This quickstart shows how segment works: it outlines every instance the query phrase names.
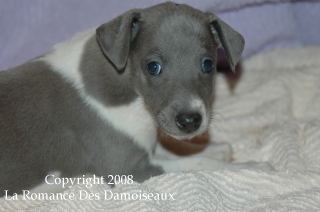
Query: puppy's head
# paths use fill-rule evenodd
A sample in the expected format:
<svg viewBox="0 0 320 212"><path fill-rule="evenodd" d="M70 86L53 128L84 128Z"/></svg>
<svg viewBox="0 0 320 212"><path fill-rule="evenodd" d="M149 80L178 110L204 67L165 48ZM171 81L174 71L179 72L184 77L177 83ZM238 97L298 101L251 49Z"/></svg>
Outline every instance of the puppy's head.
<svg viewBox="0 0 320 212"><path fill-rule="evenodd" d="M223 47L228 58L231 69L235 66L239 59L244 46L244 40L241 35L214 15L209 13L204 13L185 5L179 5L172 3L166 3L140 10L132 10L113 20L97 28L97 40L104 54L119 73L130 72L133 88L139 96L143 98L146 107L162 131L177 139L184 139L191 138L204 132L208 129L211 115L214 92L214 80L216 72L217 48Z"/></svg>

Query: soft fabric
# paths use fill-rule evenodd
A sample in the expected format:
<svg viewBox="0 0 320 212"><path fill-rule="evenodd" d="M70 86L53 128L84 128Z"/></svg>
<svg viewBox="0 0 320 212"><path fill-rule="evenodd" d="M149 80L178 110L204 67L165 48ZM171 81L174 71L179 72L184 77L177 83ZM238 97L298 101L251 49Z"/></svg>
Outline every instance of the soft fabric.
<svg viewBox="0 0 320 212"><path fill-rule="evenodd" d="M211 128L214 142L226 142L232 145L234 153L234 162L255 161L268 162L276 169L272 171L263 171L254 169L207 171L198 171L166 174L152 178L144 183L118 186L113 189L113 193L173 193L175 201L119 200L91 200L41 201L12 201L0 200L0 211L16 210L21 209L35 211L163 211L261 211L267 210L284 211L320 211L320 69L320 48L312 48L298 48L273 51L255 56L245 61L244 66L245 71L239 83L232 94L229 90L225 80L221 75L217 80L217 97L215 105L213 123ZM103 194L104 190L111 190L105 185L96 185L89 189L84 186L77 186L65 191L77 193L80 189L93 193Z"/></svg>
<svg viewBox="0 0 320 212"><path fill-rule="evenodd" d="M134 8L142 8L166 1L164 0L97 0L93 1L89 0L78 0L54 1L32 0L25 1L17 0L0 0L0 70L15 66L48 51L55 44L69 38L74 34L92 27L95 27L119 15L125 11ZM249 56L262 51L279 47L283 47L305 45L320 45L320 41L319 37L320 31L318 20L320 20L320 1L299 0L295 1L285 0L240 0L236 1L232 0L178 0L175 2L186 3L205 11L209 11L217 13L220 17L244 35L246 41L246 45L243 56Z"/></svg>

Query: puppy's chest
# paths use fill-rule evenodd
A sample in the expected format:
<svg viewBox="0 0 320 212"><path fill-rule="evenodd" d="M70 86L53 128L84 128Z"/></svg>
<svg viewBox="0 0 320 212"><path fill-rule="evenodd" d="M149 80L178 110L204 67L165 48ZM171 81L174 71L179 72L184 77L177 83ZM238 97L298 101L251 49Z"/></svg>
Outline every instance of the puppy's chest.
<svg viewBox="0 0 320 212"><path fill-rule="evenodd" d="M156 127L154 121L148 112L144 107L143 99L139 98L128 104L120 106L107 107L96 100L92 97L88 96L84 96L85 100L87 104L91 109L95 111L100 118L108 124L115 128L118 132L128 136L129 140L130 140L136 144L141 148L146 150L149 153L151 153L153 149L156 142Z"/></svg>

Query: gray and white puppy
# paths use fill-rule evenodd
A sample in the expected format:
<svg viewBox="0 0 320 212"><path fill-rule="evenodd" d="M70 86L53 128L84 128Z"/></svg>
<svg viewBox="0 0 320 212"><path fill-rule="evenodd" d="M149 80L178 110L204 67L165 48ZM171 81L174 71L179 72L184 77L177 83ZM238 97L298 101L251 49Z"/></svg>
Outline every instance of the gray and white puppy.
<svg viewBox="0 0 320 212"><path fill-rule="evenodd" d="M217 49L220 45L224 48L231 67L236 65L244 46L244 40L241 35L213 14L201 12L186 5L179 5L172 3L165 3L145 9L134 9L97 28L76 36L69 41L59 44L49 53L20 66L0 73L0 197L5 189L11 193L32 188L40 183L49 171L59 171L64 176L74 176L87 173L92 173L102 176L120 174L133 175L135 181L142 181L165 172L182 170L213 169L220 167L220 163L194 156L172 160L154 159L153 154L156 143L157 127L169 135L178 139L190 138L206 131L210 123L211 109L214 92L214 80L216 71Z"/></svg>

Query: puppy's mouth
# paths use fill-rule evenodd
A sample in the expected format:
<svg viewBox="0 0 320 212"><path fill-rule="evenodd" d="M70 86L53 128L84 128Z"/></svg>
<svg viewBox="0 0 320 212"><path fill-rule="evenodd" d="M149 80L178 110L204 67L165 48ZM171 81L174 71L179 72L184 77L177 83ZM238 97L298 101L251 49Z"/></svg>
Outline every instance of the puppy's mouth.
<svg viewBox="0 0 320 212"><path fill-rule="evenodd" d="M184 142L198 144L204 144L208 143L209 139L209 136L208 131L206 131L200 134L192 136L178 136L170 134L159 128L158 127L157 135L159 140L162 141L182 142Z"/></svg>
<svg viewBox="0 0 320 212"><path fill-rule="evenodd" d="M196 139L203 136L203 135L207 134L209 125L208 120L205 115L204 118L201 124L194 128L192 128L194 124L195 123L191 123L191 130L190 128L191 131L183 129L179 129L185 127L183 126L179 127L180 123L179 123L175 120L168 120L163 113L159 113L159 114L156 118L158 126L158 134L162 135L162 137L171 137L169 138L179 141L183 141L182 140L186 141ZM182 123L186 125L190 124L190 123Z"/></svg>

